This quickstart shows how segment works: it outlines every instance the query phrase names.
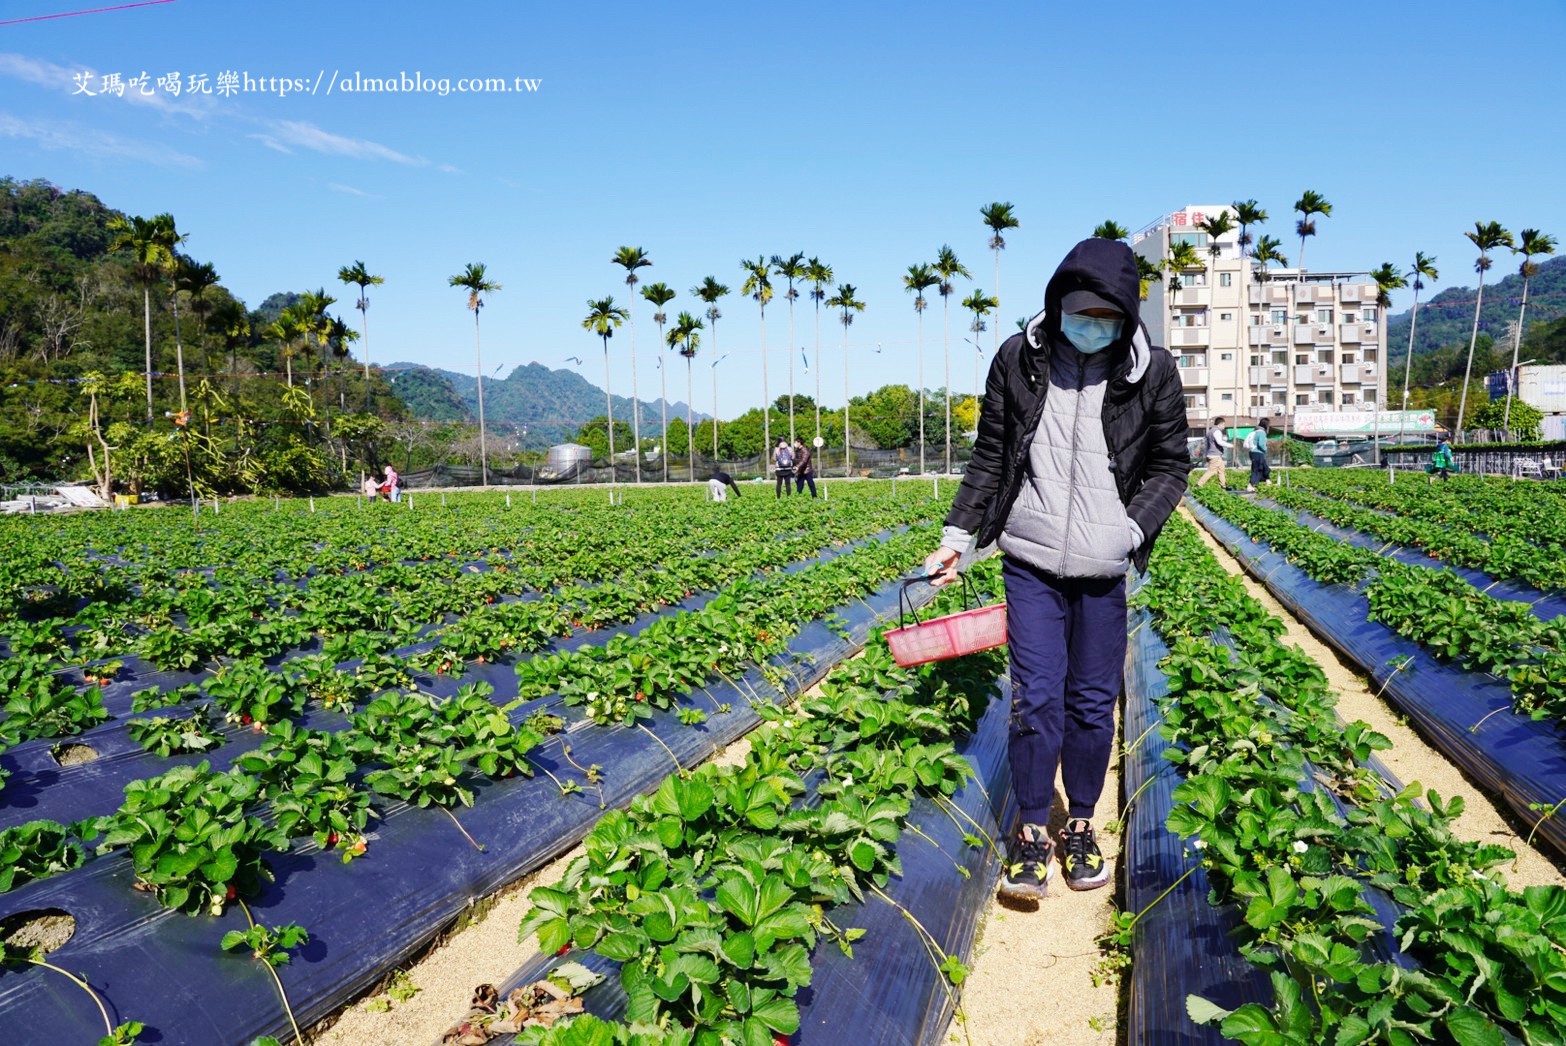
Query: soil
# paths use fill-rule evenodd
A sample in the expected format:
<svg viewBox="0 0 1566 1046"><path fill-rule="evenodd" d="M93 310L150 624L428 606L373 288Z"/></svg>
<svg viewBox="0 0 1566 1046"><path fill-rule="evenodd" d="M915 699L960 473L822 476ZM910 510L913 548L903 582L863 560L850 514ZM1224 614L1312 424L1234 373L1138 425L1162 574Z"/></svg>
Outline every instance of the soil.
<svg viewBox="0 0 1566 1046"><path fill-rule="evenodd" d="M0 943L21 948L38 948L45 956L67 943L74 934L76 926L74 917L56 908L18 913L0 921Z"/></svg>
<svg viewBox="0 0 1566 1046"><path fill-rule="evenodd" d="M60 766L65 767L89 763L99 758L99 753L88 745L77 743L65 743L57 746L51 750L51 754Z"/></svg>

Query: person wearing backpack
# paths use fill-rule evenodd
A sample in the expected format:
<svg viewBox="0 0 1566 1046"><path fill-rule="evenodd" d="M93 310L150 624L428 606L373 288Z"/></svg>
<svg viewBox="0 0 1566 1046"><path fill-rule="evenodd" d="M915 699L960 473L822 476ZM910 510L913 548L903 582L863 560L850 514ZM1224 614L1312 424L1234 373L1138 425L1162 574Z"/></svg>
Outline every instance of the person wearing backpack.
<svg viewBox="0 0 1566 1046"><path fill-rule="evenodd" d="M812 499L817 498L817 492L814 480L814 471L813 457L810 450L801 438L795 438L794 447L795 493L802 493L808 483Z"/></svg>
<svg viewBox="0 0 1566 1046"><path fill-rule="evenodd" d="M1065 794L1065 823L1056 836L1065 884L1076 891L1100 888L1110 882L1109 864L1096 842L1092 822L1115 744L1115 716L1128 640L1126 594L1128 569L1146 570L1153 543L1187 488L1188 462L1185 398L1178 368L1168 350L1153 345L1140 321L1139 270L1130 247L1120 241L1093 238L1074 246L1047 283L1043 309L1003 344L990 365L971 460L947 517L939 548L924 563L925 575L936 585L951 583L971 551L996 543L1002 549L1012 689L1008 755L1020 822L1008 840L1000 892L1002 898L1032 903L1046 894L1057 849L1049 828L1058 772Z"/></svg>
<svg viewBox="0 0 1566 1046"><path fill-rule="evenodd" d="M1427 473L1438 474L1443 481L1448 480L1450 473L1458 471L1456 459L1446 438L1440 437L1431 464L1427 468Z"/></svg>
<svg viewBox="0 0 1566 1046"><path fill-rule="evenodd" d="M1257 426L1245 437L1244 446L1250 455L1251 471L1247 491L1253 491L1260 485L1270 480L1270 465L1268 461L1268 444L1270 421L1266 418L1261 418Z"/></svg>
<svg viewBox="0 0 1566 1046"><path fill-rule="evenodd" d="M780 438L773 454L776 478L775 497L780 498L787 493L792 493L792 481L794 473L794 455L788 444L786 438Z"/></svg>

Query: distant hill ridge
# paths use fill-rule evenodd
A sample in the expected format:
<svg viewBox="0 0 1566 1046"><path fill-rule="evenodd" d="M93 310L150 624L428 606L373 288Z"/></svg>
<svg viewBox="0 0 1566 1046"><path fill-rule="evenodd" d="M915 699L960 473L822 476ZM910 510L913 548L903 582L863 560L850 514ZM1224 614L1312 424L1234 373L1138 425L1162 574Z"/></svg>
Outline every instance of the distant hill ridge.
<svg viewBox="0 0 1566 1046"><path fill-rule="evenodd" d="M1452 286L1420 301L1414 348L1415 356L1426 355L1443 347L1459 344L1466 348L1472 331L1477 284L1468 286ZM1478 330L1498 340L1508 332L1508 324L1517 319L1522 291L1522 280L1515 257L1508 254L1495 256L1491 273L1506 272L1504 278L1486 280ZM1528 289L1530 301L1525 321L1527 326L1566 317L1566 255L1542 259ZM1411 309L1391 316L1388 321L1389 359L1401 361L1408 347ZM1438 268L1448 272L1452 269L1438 262ZM1432 286L1428 284L1422 294L1428 294Z"/></svg>
<svg viewBox="0 0 1566 1046"><path fill-rule="evenodd" d="M605 392L572 369L553 369L535 362L517 368L505 378L485 381L485 425L526 430L525 446L535 448L567 440L586 422L605 413ZM397 392L413 417L432 421L477 420L477 380L473 375L409 363L395 363L386 368ZM659 401L642 401L641 406L643 437L657 433L661 423ZM631 399L620 396L612 397L616 420L631 420ZM686 406L682 400L668 403L668 419L686 417ZM710 416L698 411L692 415L698 423Z"/></svg>

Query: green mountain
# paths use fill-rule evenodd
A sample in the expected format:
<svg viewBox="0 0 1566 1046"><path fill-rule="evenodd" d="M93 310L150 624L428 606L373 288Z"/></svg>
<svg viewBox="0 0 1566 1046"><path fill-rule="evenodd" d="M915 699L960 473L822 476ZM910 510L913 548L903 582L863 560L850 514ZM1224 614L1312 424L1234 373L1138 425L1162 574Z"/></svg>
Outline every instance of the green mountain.
<svg viewBox="0 0 1566 1046"><path fill-rule="evenodd" d="M526 433L522 446L537 450L568 439L586 422L605 413L604 391L573 370L549 368L535 362L514 370L505 379L485 381L485 425ZM449 412L453 403L462 405L465 420L477 420L477 382L473 375L400 362L387 369L397 374L393 384L412 417L433 420L456 420ZM661 420L658 401L643 401L641 407L643 438L657 433ZM620 396L613 397L616 421L631 418L631 399ZM680 401L668 403L669 420L686 417L686 405ZM708 415L695 411L696 421L706 420Z"/></svg>
<svg viewBox="0 0 1566 1046"><path fill-rule="evenodd" d="M1458 344L1466 352L1471 334L1477 286L1449 287L1420 302L1414 347L1415 359ZM1514 270L1496 281L1486 280L1483 305L1480 312L1479 333L1499 342L1504 339L1517 316L1522 294L1522 277L1517 273L1509 255L1497 257L1493 272L1502 271L1503 265ZM1541 260L1529 288L1528 326L1566 317L1566 255ZM1393 315L1388 320L1389 361L1400 366L1408 346L1411 310Z"/></svg>

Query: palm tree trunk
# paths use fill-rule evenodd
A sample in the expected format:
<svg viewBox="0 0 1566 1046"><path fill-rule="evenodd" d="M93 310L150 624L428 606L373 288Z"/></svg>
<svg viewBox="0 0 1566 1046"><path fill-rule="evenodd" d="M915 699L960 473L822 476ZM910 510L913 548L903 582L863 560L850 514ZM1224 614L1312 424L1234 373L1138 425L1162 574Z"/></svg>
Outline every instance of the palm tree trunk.
<svg viewBox="0 0 1566 1046"><path fill-rule="evenodd" d="M794 304L792 283L790 284L789 313L789 340L788 349L789 371L789 441L791 448L796 438L794 416L795 409L794 396L794 370L792 360L792 356L794 337Z"/></svg>
<svg viewBox="0 0 1566 1046"><path fill-rule="evenodd" d="M661 366L661 353L658 357L660 376L660 404L662 431L661 451L662 473L663 482L668 483L668 459L669 455L666 380L666 369ZM663 324L658 324L660 354L665 344Z"/></svg>
<svg viewBox="0 0 1566 1046"><path fill-rule="evenodd" d="M845 390L844 421L845 478L850 477L851 453L849 402L848 328L845 322L844 329L844 386Z"/></svg>
<svg viewBox="0 0 1566 1046"><path fill-rule="evenodd" d="M285 345L283 351L285 363L286 382L289 389L293 388L292 369L292 353L290 345Z"/></svg>
<svg viewBox="0 0 1566 1046"><path fill-rule="evenodd" d="M150 285L144 283L144 328L146 363L146 374L145 378L146 394L147 418L148 424L153 421L152 366L152 344L150 322Z"/></svg>
<svg viewBox="0 0 1566 1046"><path fill-rule="evenodd" d="M716 362L710 367L712 374L712 400L713 408L712 421L713 443L713 460L716 465L719 458L718 406L717 399ZM714 326L714 354L716 349L715 323Z"/></svg>
<svg viewBox="0 0 1566 1046"><path fill-rule="evenodd" d="M1477 331L1482 305L1484 282L1484 270L1480 268L1477 297L1463 386L1461 394L1459 411L1454 438L1461 440L1466 412L1466 402L1473 358L1477 339Z"/></svg>
<svg viewBox="0 0 1566 1046"><path fill-rule="evenodd" d="M951 454L951 389L949 343L949 297L943 295L944 325L944 352L945 388L944 392L945 408L945 473L949 475L952 469Z"/></svg>
<svg viewBox="0 0 1566 1046"><path fill-rule="evenodd" d="M994 344L995 350L998 354L1000 340L999 336L1002 316L1001 305L1000 271L999 264L999 247L994 248L995 259L996 305L995 312L996 318Z"/></svg>
<svg viewBox="0 0 1566 1046"><path fill-rule="evenodd" d="M818 440L821 435L821 408L820 379L822 367L820 348L820 332L819 328L820 306L818 301L816 305L815 328L815 350L817 354L817 362L815 376L815 436Z"/></svg>
<svg viewBox="0 0 1566 1046"><path fill-rule="evenodd" d="M693 387L692 366L692 357L687 356L687 421L688 443L688 481L695 482L694 459Z"/></svg>
<svg viewBox="0 0 1566 1046"><path fill-rule="evenodd" d="M765 312L764 304L761 308L761 328L762 342L761 353L763 368L763 408L764 438L761 456L763 469L765 471L765 463L772 447L770 439L770 395L768 385L768 375L766 341L765 324Z"/></svg>
<svg viewBox="0 0 1566 1046"><path fill-rule="evenodd" d="M1530 278L1525 274L1517 328L1514 335L1514 350L1511 368L1508 374L1507 395L1504 410L1503 428L1507 439L1511 439L1509 424L1509 419L1514 391L1513 387L1517 377L1517 371L1519 366L1520 346L1527 303Z"/></svg>
<svg viewBox="0 0 1566 1046"><path fill-rule="evenodd" d="M628 310L631 344L631 373L633 388L632 407L633 419L633 441L636 453L634 457L635 481L638 485L642 482L641 469L642 456L639 423L639 401L636 360L634 321L634 293Z"/></svg>
<svg viewBox="0 0 1566 1046"><path fill-rule="evenodd" d="M604 336L605 372L606 409L609 462L611 474L610 481L612 487L617 478L615 462L614 439L614 427L613 423L611 383L608 350L608 339Z"/></svg>
<svg viewBox="0 0 1566 1046"><path fill-rule="evenodd" d="M176 357L181 413L188 410L185 377L183 363L180 316L178 306L178 291L177 286L171 297L176 329Z"/></svg>
<svg viewBox="0 0 1566 1046"><path fill-rule="evenodd" d="M918 321L918 409L919 475L924 475L926 471L925 450L926 437L925 432L925 383L923 366L922 309L916 306Z"/></svg>
<svg viewBox="0 0 1566 1046"><path fill-rule="evenodd" d="M369 414L372 410L370 366L370 356L368 346L367 323L367 309L361 304L362 330L362 339L364 343L364 370L365 392L365 413ZM365 288L361 286L361 299L363 296Z"/></svg>
<svg viewBox="0 0 1566 1046"><path fill-rule="evenodd" d="M1409 394L1409 388L1411 376L1411 365L1417 319L1418 299L1419 287L1415 286L1408 348L1405 363L1405 376L1401 406L1402 414L1400 424L1399 444L1403 444L1406 434L1406 416Z"/></svg>
<svg viewBox="0 0 1566 1046"><path fill-rule="evenodd" d="M487 467L487 442L485 422L483 387L483 370L479 326L479 313L475 308L475 340L477 375L478 380L477 395L481 460L481 485L488 486Z"/></svg>

